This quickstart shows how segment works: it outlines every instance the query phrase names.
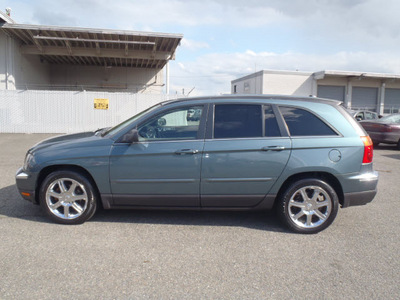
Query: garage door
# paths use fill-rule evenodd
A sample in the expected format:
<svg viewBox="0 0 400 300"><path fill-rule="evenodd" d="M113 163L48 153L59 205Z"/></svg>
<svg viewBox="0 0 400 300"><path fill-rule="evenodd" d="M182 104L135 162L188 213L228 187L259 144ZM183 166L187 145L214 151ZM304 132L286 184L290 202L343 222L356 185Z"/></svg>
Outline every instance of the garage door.
<svg viewBox="0 0 400 300"><path fill-rule="evenodd" d="M351 104L352 109L364 109L369 110L376 111L377 106L378 94L378 88L360 87L353 87L352 92L352 106Z"/></svg>
<svg viewBox="0 0 400 300"><path fill-rule="evenodd" d="M384 113L395 113L399 112L400 106L400 89L393 89L387 88L385 91L384 109Z"/></svg>
<svg viewBox="0 0 400 300"><path fill-rule="evenodd" d="M323 98L333 99L338 100L344 102L345 96L345 87L343 86L334 86L322 85L318 85L317 96Z"/></svg>

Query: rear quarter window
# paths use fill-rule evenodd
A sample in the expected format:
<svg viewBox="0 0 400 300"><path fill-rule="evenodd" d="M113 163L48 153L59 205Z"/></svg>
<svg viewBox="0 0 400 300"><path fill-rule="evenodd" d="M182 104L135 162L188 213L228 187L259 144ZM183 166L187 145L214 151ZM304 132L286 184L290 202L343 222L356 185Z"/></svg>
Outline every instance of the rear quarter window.
<svg viewBox="0 0 400 300"><path fill-rule="evenodd" d="M280 106L279 108L286 123L291 136L336 136L337 134L334 130L318 117L312 113L306 110L294 107L284 107Z"/></svg>

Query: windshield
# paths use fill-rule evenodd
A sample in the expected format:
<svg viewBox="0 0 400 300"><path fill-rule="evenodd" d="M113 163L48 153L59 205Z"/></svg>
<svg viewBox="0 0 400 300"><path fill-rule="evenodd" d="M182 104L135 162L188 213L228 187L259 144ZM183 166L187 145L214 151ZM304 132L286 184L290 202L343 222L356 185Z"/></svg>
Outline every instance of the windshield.
<svg viewBox="0 0 400 300"><path fill-rule="evenodd" d="M141 117L145 114L161 106L161 104L157 104L141 112L134 116L115 126L111 128L102 134L102 136L109 135L113 135L123 129L127 127L135 121Z"/></svg>
<svg viewBox="0 0 400 300"><path fill-rule="evenodd" d="M381 118L381 120L386 122L393 123L400 123L400 114L395 114L391 115Z"/></svg>

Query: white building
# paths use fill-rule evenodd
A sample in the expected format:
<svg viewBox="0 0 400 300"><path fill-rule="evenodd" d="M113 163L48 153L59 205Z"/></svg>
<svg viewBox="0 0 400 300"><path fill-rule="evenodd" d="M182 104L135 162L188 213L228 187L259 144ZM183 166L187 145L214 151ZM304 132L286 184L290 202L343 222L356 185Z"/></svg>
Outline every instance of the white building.
<svg viewBox="0 0 400 300"><path fill-rule="evenodd" d="M7 15L0 11L0 132L73 132L94 129L101 126L112 126L148 107L169 98L169 79L168 62L175 59L175 53L184 35L177 34L69 27L17 24ZM104 110L96 109L96 103L106 103Z"/></svg>
<svg viewBox="0 0 400 300"><path fill-rule="evenodd" d="M116 30L34 25L17 24L6 15L0 12L0 89L58 89L73 90L77 89L96 90L125 90L130 92L161 93L168 82L164 81L163 69L171 59L175 59L175 51L183 36L179 34L156 33Z"/></svg>
<svg viewBox="0 0 400 300"><path fill-rule="evenodd" d="M400 112L400 75L359 72L333 71L307 72L263 70L235 80L231 81L231 92L241 94L276 94L306 96L315 96L339 100L344 102L345 106L354 109L366 109L378 112L378 114Z"/></svg>

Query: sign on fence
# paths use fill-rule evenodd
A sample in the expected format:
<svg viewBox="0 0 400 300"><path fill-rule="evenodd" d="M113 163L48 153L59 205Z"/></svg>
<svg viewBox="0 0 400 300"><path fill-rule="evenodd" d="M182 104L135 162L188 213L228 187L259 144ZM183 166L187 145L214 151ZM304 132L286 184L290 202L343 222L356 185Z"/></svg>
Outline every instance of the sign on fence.
<svg viewBox="0 0 400 300"><path fill-rule="evenodd" d="M108 110L109 106L109 99L94 99L94 109L97 109Z"/></svg>

